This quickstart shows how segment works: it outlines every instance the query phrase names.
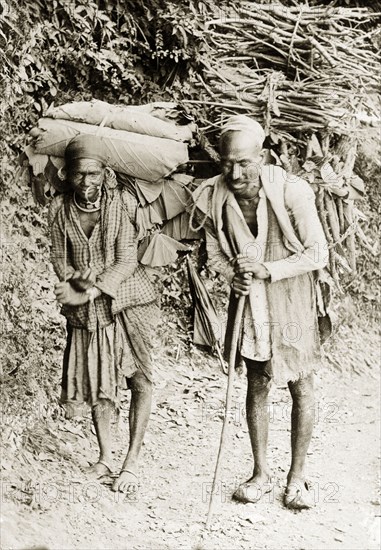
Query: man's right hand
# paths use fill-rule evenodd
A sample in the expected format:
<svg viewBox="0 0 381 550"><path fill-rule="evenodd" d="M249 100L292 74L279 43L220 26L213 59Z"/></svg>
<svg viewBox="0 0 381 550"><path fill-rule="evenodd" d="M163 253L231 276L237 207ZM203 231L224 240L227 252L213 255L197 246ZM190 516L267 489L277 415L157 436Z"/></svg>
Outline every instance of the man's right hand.
<svg viewBox="0 0 381 550"><path fill-rule="evenodd" d="M236 273L231 284L233 291L236 296L246 296L249 294L252 281L252 273Z"/></svg>

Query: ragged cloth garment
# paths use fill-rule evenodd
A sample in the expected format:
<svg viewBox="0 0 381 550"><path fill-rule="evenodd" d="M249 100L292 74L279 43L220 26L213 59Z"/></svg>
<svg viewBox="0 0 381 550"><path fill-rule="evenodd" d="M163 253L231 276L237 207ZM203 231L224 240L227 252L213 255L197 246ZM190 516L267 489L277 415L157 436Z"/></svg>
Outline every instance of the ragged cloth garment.
<svg viewBox="0 0 381 550"><path fill-rule="evenodd" d="M245 306L242 331L238 349L239 356L259 361L270 359L271 376L280 384L299 379L316 368L320 357L320 347L316 303L315 282L313 272L324 268L328 259L328 247L316 210L313 191L304 180L287 174L282 168L272 166L262 166L260 198L257 210L258 234L256 239L249 229L234 195L228 189L221 175L206 181L195 191L194 199L201 216L208 217L205 224L208 257L211 267L220 272L231 282L235 272L230 262L237 253L246 254L265 266L270 274L270 279L262 281L254 279ZM229 355L236 303L235 296L231 294L229 303L227 327L225 339L225 356Z"/></svg>

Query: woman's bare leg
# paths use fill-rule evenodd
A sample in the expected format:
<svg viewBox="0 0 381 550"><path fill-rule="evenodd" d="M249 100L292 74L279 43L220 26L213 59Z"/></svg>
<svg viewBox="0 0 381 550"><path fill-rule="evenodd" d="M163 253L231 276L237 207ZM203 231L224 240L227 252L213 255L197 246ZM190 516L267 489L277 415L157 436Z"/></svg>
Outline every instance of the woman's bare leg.
<svg viewBox="0 0 381 550"><path fill-rule="evenodd" d="M128 492L131 485L136 486L138 481L137 475L138 467L139 457L150 415L152 400L152 384L141 371L137 371L131 380L131 400L129 420L130 430L130 438L128 451L122 467L122 471L114 483L112 489L116 491Z"/></svg>

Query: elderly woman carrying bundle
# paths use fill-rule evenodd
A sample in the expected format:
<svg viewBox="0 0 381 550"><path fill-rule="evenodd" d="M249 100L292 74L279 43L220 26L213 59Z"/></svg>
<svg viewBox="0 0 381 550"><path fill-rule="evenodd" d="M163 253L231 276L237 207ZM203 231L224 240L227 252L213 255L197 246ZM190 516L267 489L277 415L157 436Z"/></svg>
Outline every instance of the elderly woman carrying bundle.
<svg viewBox="0 0 381 550"><path fill-rule="evenodd" d="M52 263L60 281L55 287L55 293L67 322L67 343L64 355L61 400L69 417L83 409L85 403L90 405L100 450L98 461L88 469L91 476L98 478L112 473L112 464L110 426L113 409L118 407L121 388L131 388L131 403L129 415L130 438L128 451L120 472L113 485L113 491L132 492L138 485L137 471L139 455L150 413L152 390L151 353L152 332L157 316L154 289L142 265L138 265L136 231L134 224L134 198L118 186L114 173L108 167L99 139L86 135L79 135L70 142L65 151L65 175L70 191L53 199L49 212L52 241Z"/></svg>

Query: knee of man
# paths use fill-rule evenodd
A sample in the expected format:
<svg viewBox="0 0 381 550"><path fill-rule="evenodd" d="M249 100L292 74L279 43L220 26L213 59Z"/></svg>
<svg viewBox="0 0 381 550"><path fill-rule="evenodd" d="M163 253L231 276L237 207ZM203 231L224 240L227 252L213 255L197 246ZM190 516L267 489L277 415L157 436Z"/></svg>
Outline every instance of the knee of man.
<svg viewBox="0 0 381 550"><path fill-rule="evenodd" d="M269 392L272 384L271 378L262 372L257 372L253 369L247 369L247 377L249 386L256 389L261 391L265 391Z"/></svg>
<svg viewBox="0 0 381 550"><path fill-rule="evenodd" d="M310 375L306 377L301 377L299 380L289 383L289 387L292 397L298 400L307 400L310 402L314 402L314 390L313 377Z"/></svg>

